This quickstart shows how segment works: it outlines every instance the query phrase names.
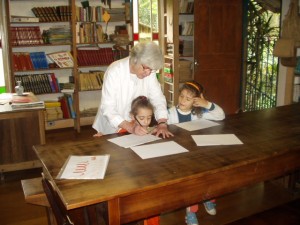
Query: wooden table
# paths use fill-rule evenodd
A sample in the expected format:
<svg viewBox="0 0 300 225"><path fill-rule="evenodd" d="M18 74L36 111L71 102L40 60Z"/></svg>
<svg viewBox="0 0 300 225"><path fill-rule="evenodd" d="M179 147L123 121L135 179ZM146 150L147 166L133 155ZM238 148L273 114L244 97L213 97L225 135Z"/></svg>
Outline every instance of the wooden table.
<svg viewBox="0 0 300 225"><path fill-rule="evenodd" d="M32 146L36 144L45 144L45 133L44 108L33 109L35 108L20 110L12 110L10 103L0 104L0 128L1 126L0 135L0 167L1 179L2 177L2 172L12 171L25 169L37 167L41 167L41 163L37 158L35 153L32 150ZM36 98L31 92L27 97L32 98Z"/></svg>
<svg viewBox="0 0 300 225"><path fill-rule="evenodd" d="M244 187L281 176L300 168L300 103L266 110L236 114L228 117L217 126L206 129L189 132L174 125L169 127L176 137L161 141L162 142L172 140L187 148L190 152L175 155L143 160L130 149L121 148L105 140L119 135L108 135L98 139L91 139L86 141L68 142L61 145L55 145L33 146L44 167L47 178L52 179L59 194L65 203L65 207L69 210L78 208L102 202L108 202L109 218L110 225L116 225L126 223L191 205L201 201L237 191ZM56 180L55 178L67 158L71 154L79 155L100 154L110 154L111 156L105 179L93 181L89 180ZM233 132L245 144L241 145L197 147L192 139L190 134L224 134Z"/></svg>

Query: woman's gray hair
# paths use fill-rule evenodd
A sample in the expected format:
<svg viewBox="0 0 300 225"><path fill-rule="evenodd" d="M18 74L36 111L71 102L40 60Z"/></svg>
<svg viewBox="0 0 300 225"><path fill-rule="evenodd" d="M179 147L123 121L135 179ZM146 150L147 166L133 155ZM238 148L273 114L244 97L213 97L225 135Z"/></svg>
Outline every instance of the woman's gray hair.
<svg viewBox="0 0 300 225"><path fill-rule="evenodd" d="M132 49L130 53L130 64L141 64L147 66L152 69L155 70L161 69L163 66L163 56L161 50L157 44L153 42L142 42L137 44L132 48Z"/></svg>

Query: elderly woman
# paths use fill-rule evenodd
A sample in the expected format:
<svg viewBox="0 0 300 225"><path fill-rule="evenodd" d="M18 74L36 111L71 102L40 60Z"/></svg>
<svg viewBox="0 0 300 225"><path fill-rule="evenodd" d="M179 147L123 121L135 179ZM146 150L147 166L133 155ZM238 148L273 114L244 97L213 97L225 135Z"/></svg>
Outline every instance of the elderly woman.
<svg viewBox="0 0 300 225"><path fill-rule="evenodd" d="M117 133L119 129L124 129L131 133L139 135L143 135L147 134L147 130L140 126L130 123L130 109L132 100L141 95L148 97L150 101L155 107L155 117L158 123L156 136L162 135L163 138L174 136L169 131L166 123L168 118L168 112L166 106L166 100L163 94L159 83L156 77L156 71L162 68L163 64L163 57L158 45L152 42L148 42L144 43L139 43L132 48L129 57L113 62L108 68L105 73L101 100L97 115L93 124L93 128L98 132L95 136L99 136L106 134Z"/></svg>

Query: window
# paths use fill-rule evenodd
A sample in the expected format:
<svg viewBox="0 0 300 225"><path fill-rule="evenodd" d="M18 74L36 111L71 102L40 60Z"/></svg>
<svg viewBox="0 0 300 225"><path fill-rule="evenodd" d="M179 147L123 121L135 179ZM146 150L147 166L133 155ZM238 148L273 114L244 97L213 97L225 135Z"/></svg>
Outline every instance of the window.
<svg viewBox="0 0 300 225"><path fill-rule="evenodd" d="M133 38L134 42L151 41L156 41L158 44L158 33L159 29L158 24L158 0L139 0L137 1L133 1Z"/></svg>

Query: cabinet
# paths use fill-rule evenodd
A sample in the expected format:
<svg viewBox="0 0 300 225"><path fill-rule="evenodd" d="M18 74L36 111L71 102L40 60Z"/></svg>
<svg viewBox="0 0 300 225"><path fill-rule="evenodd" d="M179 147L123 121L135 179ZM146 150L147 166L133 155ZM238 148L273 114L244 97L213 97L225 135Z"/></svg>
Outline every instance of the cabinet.
<svg viewBox="0 0 300 225"><path fill-rule="evenodd" d="M163 1L160 1L160 19L161 23L160 32L161 33L160 42L164 56L164 67L162 71L161 81L164 93L166 97L168 106L169 107L177 104L178 98L178 91L181 83L193 79L193 67L194 55L193 51L194 39L193 33L194 27L194 15L193 17L194 2L189 0L174 1L170 0Z"/></svg>
<svg viewBox="0 0 300 225"><path fill-rule="evenodd" d="M7 103L0 105L0 125L1 129L0 131L1 135L0 144L0 175L3 180L2 172L21 170L25 169L41 167L41 164L32 150L33 145L45 144L44 114L42 109L13 110L10 104ZM31 94L27 97L35 100L35 96ZM5 96L4 99L8 99L7 96L12 94L1 94Z"/></svg>
<svg viewBox="0 0 300 225"><path fill-rule="evenodd" d="M130 37L126 33L129 20L125 18L125 4L123 0L112 1L111 8L96 0L85 1L75 0L36 1L18 0L8 0L6 7L6 12L9 18L7 23L10 63L11 88L15 86L16 80L23 79L28 91L34 92L43 101L57 101L64 96L68 96L67 107L73 108L68 115L63 112L63 118L46 121L46 130L68 127L74 127L80 133L80 126L92 124L101 96L101 77L109 64L119 58L125 57L129 54L128 47ZM69 54L73 62L67 66L59 67L49 58L49 54L60 53ZM110 19L107 25L101 17L105 12L110 13ZM39 60L36 67L32 61L35 57ZM88 83L88 88L83 88L84 83ZM57 86L51 90L51 83ZM113 38L117 35L120 39ZM63 109L61 101L61 109Z"/></svg>

